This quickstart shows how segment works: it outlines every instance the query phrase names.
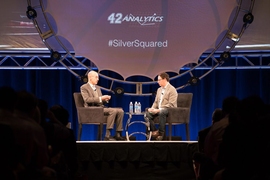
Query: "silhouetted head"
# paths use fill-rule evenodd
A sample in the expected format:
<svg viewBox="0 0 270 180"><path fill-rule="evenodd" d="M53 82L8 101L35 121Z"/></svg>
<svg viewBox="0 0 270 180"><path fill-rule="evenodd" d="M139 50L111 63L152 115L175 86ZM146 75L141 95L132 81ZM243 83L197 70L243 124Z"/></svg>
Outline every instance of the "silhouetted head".
<svg viewBox="0 0 270 180"><path fill-rule="evenodd" d="M236 110L237 105L238 107L239 100L238 98L234 96L232 96L225 98L223 101L222 106L222 110L225 115L232 113L234 113Z"/></svg>
<svg viewBox="0 0 270 180"><path fill-rule="evenodd" d="M65 108L60 105L55 105L51 107L50 110L59 121L65 126L68 124L69 120L69 113Z"/></svg>
<svg viewBox="0 0 270 180"><path fill-rule="evenodd" d="M224 117L223 112L221 108L216 108L213 113L212 116L212 123L218 122L219 121Z"/></svg>
<svg viewBox="0 0 270 180"><path fill-rule="evenodd" d="M258 118L266 115L267 111L266 106L262 99L260 97L256 96L250 96L240 101L240 102L238 110L239 115L242 121L249 123L251 123L257 120L258 120Z"/></svg>
<svg viewBox="0 0 270 180"><path fill-rule="evenodd" d="M35 95L24 90L22 91L17 92L17 95L18 99L16 105L16 109L27 114L31 117L32 117L36 110L38 100L37 99Z"/></svg>

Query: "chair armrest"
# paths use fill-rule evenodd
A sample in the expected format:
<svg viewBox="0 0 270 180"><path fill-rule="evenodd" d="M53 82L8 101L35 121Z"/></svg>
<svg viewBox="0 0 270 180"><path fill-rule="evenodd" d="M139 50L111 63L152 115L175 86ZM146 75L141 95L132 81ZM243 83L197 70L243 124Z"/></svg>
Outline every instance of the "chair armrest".
<svg viewBox="0 0 270 180"><path fill-rule="evenodd" d="M172 108L168 108L168 115L167 120L168 124L169 122L174 123L189 123L189 121L190 109L188 108L179 107L176 107Z"/></svg>
<svg viewBox="0 0 270 180"><path fill-rule="evenodd" d="M104 112L103 107L78 107L77 110L79 123L104 123L104 121L107 122L104 119Z"/></svg>

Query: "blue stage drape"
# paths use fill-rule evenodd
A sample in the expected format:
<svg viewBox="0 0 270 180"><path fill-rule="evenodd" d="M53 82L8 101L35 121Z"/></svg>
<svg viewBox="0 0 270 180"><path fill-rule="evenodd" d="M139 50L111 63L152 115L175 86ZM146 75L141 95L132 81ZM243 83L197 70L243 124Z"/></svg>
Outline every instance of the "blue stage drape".
<svg viewBox="0 0 270 180"><path fill-rule="evenodd" d="M264 69L241 69L220 70L216 69L205 77L195 86L189 86L183 89L179 90L179 92L193 92L193 100L190 121L190 134L191 140L197 140L197 132L211 124L211 115L215 108L221 108L223 99L229 96L235 96L241 99L251 95L259 95L268 105L270 102L270 70ZM26 90L36 95L38 98L46 100L50 106L55 104L59 104L66 108L70 114L70 120L76 136L78 127L76 110L73 98L73 92L80 92L81 81L67 70L5 70L1 69L0 74L1 78L0 82L0 86L10 86L17 90ZM128 95L117 96L109 92L102 92L105 94L112 94L112 99L108 105L114 107L122 107L127 113L130 101L134 102L137 101L141 102L143 110L151 105L154 100L154 96L126 96ZM84 125L81 140L95 140L97 137L97 125ZM183 125L178 125L173 128L173 136L181 136L185 141L185 129ZM139 124L134 124L134 126L130 127L130 131L145 131L145 127ZM192 74L199 76L206 72L203 70L197 70ZM175 86L182 79L170 82ZM143 117L137 116L133 119L143 120ZM151 87L149 91L154 91L158 86ZM143 139L145 138L138 134L137 140ZM124 126L128 118L126 114L124 120ZM78 74L84 74L86 71L78 71ZM103 81L98 83L102 85ZM180 135L178 132L180 129Z"/></svg>

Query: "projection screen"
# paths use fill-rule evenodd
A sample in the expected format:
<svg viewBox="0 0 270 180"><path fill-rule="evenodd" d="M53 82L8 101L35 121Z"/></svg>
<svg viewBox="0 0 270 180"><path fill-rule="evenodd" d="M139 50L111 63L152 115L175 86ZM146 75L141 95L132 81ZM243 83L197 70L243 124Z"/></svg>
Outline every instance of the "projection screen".
<svg viewBox="0 0 270 180"><path fill-rule="evenodd" d="M199 58L204 52L211 51L216 45L224 33L228 28L235 14L235 10L238 5L238 0L219 1L199 0L201 1L179 0L59 0L47 1L42 1L44 13L48 17L55 35L65 40L71 50L74 50L76 55L85 57L95 63L99 71L104 70L110 70L119 73L124 79L134 75L139 75L146 76L153 79L159 73L164 71L180 73L180 68L189 63L197 63ZM47 49L43 43L35 30L32 22L24 15L27 7L27 1L11 0L4 5L11 8L5 8L1 13L11 15L5 16L1 15L1 25L0 50L11 50L31 48ZM244 8L242 13L237 20L236 25L233 31L237 34L242 24L242 15L245 13ZM253 38L253 42L264 44L268 40L258 35ZM243 36L243 42L246 44L251 42L249 37ZM261 31L254 28L252 34L258 32L263 33ZM225 45L221 47L220 51L227 50ZM44 25L44 29L49 28ZM42 28L42 24L38 25ZM55 50L63 50L55 48Z"/></svg>

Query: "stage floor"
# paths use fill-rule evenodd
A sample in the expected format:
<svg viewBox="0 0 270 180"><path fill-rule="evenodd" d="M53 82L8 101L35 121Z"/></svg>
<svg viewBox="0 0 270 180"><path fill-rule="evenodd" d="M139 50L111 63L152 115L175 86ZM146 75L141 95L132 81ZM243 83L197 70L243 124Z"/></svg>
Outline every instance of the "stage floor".
<svg viewBox="0 0 270 180"><path fill-rule="evenodd" d="M191 180L195 179L192 163L192 157L194 153L198 151L198 146L197 141L77 141L78 156L79 164L79 173L87 179L137 179L155 179L159 180L163 179L165 180L172 179Z"/></svg>

